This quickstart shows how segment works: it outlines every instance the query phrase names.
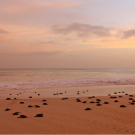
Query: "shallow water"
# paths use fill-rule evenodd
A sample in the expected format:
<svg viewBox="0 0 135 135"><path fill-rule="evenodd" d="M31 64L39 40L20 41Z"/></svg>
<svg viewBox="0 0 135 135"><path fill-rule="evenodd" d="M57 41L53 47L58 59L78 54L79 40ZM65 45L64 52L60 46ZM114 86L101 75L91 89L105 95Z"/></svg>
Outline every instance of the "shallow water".
<svg viewBox="0 0 135 135"><path fill-rule="evenodd" d="M118 85L135 85L135 69L0 69L0 90L17 90L24 89L22 90L29 89L40 89L49 88L78 87L95 86L99 86Z"/></svg>

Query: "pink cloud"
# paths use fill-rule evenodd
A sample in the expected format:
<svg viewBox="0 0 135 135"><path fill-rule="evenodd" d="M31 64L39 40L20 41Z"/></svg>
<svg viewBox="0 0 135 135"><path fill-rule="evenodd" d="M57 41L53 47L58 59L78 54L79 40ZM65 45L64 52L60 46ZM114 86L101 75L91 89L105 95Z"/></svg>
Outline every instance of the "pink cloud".
<svg viewBox="0 0 135 135"><path fill-rule="evenodd" d="M0 24L5 24L16 25L16 24L20 26L21 25L29 25L29 26L33 25L35 26L37 24L39 26L47 24L54 24L54 20L55 22L57 21L59 22L63 17L66 14L68 17L71 16L71 18L75 18L75 17L77 13L73 13L74 15L73 17L72 13L65 11L66 10L78 6L80 3L76 1L74 1L68 0L70 1L62 0L56 0L58 1L52 0L34 0L30 1L26 0L5 0L0 3Z"/></svg>
<svg viewBox="0 0 135 135"><path fill-rule="evenodd" d="M0 34L8 34L11 33L5 30L0 28Z"/></svg>

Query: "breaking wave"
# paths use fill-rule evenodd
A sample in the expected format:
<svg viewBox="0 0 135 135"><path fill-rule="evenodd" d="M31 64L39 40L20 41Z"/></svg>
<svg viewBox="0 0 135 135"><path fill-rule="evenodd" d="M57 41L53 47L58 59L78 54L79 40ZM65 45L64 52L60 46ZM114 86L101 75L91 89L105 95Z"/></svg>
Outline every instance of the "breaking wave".
<svg viewBox="0 0 135 135"><path fill-rule="evenodd" d="M120 78L92 78L76 79L50 79L39 81L22 81L8 82L4 82L0 83L0 90L17 90L34 89L38 89L51 88L55 88L72 87L76 87L93 86L100 86L117 85L135 85L135 78L133 77L123 78L124 77Z"/></svg>

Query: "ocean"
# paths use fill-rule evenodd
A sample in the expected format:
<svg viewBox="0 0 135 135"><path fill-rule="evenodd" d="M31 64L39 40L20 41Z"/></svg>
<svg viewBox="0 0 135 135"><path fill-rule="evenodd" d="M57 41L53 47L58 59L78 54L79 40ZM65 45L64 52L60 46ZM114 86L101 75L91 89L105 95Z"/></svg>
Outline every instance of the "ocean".
<svg viewBox="0 0 135 135"><path fill-rule="evenodd" d="M135 69L77 69L73 68L75 69L0 69L0 90L17 90L36 89L55 88L75 87L97 86L119 85L135 85Z"/></svg>

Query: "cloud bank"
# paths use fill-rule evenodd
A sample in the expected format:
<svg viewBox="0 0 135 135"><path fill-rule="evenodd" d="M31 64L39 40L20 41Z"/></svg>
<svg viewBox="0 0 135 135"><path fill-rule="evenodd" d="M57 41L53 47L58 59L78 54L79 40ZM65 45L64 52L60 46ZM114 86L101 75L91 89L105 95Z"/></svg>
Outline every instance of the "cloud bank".
<svg viewBox="0 0 135 135"><path fill-rule="evenodd" d="M20 53L1 53L0 55L5 56L13 56L17 57L22 56L27 56L25 57L30 56L50 56L54 55L52 56L57 55L63 52L61 51L36 51L38 52L34 52Z"/></svg>
<svg viewBox="0 0 135 135"><path fill-rule="evenodd" d="M77 36L81 37L88 36L93 36L91 35L98 36L109 36L111 35L110 32L111 29L110 28L106 28L102 26L94 26L89 24L74 23L64 26L56 25L52 26L52 30L54 34L60 34L67 35L72 33L76 33L77 35Z"/></svg>
<svg viewBox="0 0 135 135"><path fill-rule="evenodd" d="M135 35L135 29L131 29L133 30L123 31L123 38L127 38L134 37Z"/></svg>

